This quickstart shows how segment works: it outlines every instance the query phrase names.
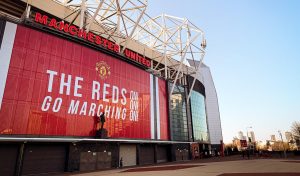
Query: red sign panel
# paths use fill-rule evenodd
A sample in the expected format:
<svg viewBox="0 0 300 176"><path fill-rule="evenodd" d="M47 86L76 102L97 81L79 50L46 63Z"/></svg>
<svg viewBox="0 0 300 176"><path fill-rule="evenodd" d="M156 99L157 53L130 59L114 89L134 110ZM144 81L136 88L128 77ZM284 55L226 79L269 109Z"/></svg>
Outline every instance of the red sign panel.
<svg viewBox="0 0 300 176"><path fill-rule="evenodd" d="M160 130L160 139L164 140L168 140L169 138L168 120L168 107L167 96L168 98L167 91L167 85L166 81L162 80L163 79L158 79L159 102L160 120L160 126L161 128L157 130Z"/></svg>
<svg viewBox="0 0 300 176"><path fill-rule="evenodd" d="M104 113L106 120L104 127L107 132L108 137L117 138L131 138L150 139L151 135L150 130L150 77L148 73L123 61L114 58L110 56L72 42L44 33L21 26L18 26L15 39L0 114L0 134L19 134L42 135L65 136L94 136L96 131L97 126L94 115ZM163 117L161 123L166 123L166 117ZM163 131L163 138L166 138L167 132ZM166 128L168 124L163 124L161 128ZM161 103L166 105L166 101ZM160 111L166 111L164 108Z"/></svg>
<svg viewBox="0 0 300 176"><path fill-rule="evenodd" d="M114 52L119 53L120 51L120 46L117 44L92 32L88 32L84 29L80 29L76 26L71 24L69 24L63 21L58 21L54 18L50 18L46 15L43 15L37 12L36 12L35 16L34 21L40 24L44 25L48 27L62 32L70 35L84 40L92 44L105 48ZM124 51L124 55L128 58L144 66L148 67L152 66L150 60L139 54L126 48Z"/></svg>

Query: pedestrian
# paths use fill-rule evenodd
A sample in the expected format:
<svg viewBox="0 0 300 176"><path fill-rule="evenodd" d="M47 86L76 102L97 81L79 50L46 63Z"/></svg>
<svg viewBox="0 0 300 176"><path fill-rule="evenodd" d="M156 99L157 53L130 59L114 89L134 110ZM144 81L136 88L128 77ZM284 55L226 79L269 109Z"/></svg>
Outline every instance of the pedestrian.
<svg viewBox="0 0 300 176"><path fill-rule="evenodd" d="M247 150L247 158L250 159L250 150Z"/></svg>
<svg viewBox="0 0 300 176"><path fill-rule="evenodd" d="M263 151L259 150L259 157L262 157L262 152Z"/></svg>
<svg viewBox="0 0 300 176"><path fill-rule="evenodd" d="M121 156L120 161L119 165L121 169L123 166L123 160Z"/></svg>

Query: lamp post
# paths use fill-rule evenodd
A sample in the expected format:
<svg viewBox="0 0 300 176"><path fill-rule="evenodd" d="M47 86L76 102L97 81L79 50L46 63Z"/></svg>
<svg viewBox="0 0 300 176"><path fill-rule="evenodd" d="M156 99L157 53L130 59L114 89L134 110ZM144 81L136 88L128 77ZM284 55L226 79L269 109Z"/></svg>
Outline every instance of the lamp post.
<svg viewBox="0 0 300 176"><path fill-rule="evenodd" d="M279 129L278 132L281 138L283 148L284 152L284 157L287 158L286 152L283 140L281 131Z"/></svg>
<svg viewBox="0 0 300 176"><path fill-rule="evenodd" d="M247 138L248 144L247 142L247 147L250 153L251 145L249 140L248 129L252 129L252 126L248 126L250 127L246 127ZM253 149L253 153L254 155L254 151ZM252 141L251 140L251 142L252 142ZM249 147L248 148L248 146L249 146Z"/></svg>
<svg viewBox="0 0 300 176"><path fill-rule="evenodd" d="M247 139L248 143L249 141L248 129L250 129L251 128L252 130L252 126L248 127L246 127Z"/></svg>

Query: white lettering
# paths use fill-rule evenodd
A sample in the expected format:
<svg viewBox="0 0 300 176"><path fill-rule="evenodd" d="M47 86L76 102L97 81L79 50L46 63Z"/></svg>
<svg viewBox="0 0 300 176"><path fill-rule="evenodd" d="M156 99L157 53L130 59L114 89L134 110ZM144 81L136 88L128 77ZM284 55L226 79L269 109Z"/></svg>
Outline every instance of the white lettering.
<svg viewBox="0 0 300 176"><path fill-rule="evenodd" d="M122 120L125 120L126 118L126 108L123 108L122 113Z"/></svg>
<svg viewBox="0 0 300 176"><path fill-rule="evenodd" d="M135 101L131 100L130 103L130 109L134 110L138 110L138 101Z"/></svg>
<svg viewBox="0 0 300 176"><path fill-rule="evenodd" d="M125 95L127 91L125 91L127 90L123 88L121 91L121 94L123 99L121 100L121 104L124 105L126 105L126 95Z"/></svg>
<svg viewBox="0 0 300 176"><path fill-rule="evenodd" d="M113 118L114 116L115 107L113 105L111 115L110 117Z"/></svg>
<svg viewBox="0 0 300 176"><path fill-rule="evenodd" d="M103 101L108 102L109 102L109 99L106 98L106 95L110 93L107 91L107 88L111 87L110 86L109 84L104 83L103 88Z"/></svg>
<svg viewBox="0 0 300 176"><path fill-rule="evenodd" d="M58 112L60 110L62 102L62 98L56 98L53 105L52 111L54 112Z"/></svg>
<svg viewBox="0 0 300 176"><path fill-rule="evenodd" d="M116 108L115 119L120 119L121 109L121 107L118 107Z"/></svg>
<svg viewBox="0 0 300 176"><path fill-rule="evenodd" d="M83 81L83 78L81 77L75 77L75 83L74 92L74 96L78 97L82 97L82 94L78 93L78 89L81 89L82 87L83 86L79 85L79 81Z"/></svg>
<svg viewBox="0 0 300 176"><path fill-rule="evenodd" d="M86 115L87 109L87 102L84 102L81 108L79 115Z"/></svg>
<svg viewBox="0 0 300 176"><path fill-rule="evenodd" d="M92 92L92 99L95 99L95 95L96 96L96 100L100 100L100 83L96 81L93 81Z"/></svg>
<svg viewBox="0 0 300 176"><path fill-rule="evenodd" d="M47 70L47 72L49 75L48 90L48 92L52 92L52 88L53 84L54 75L57 75L57 72L51 70Z"/></svg>
<svg viewBox="0 0 300 176"><path fill-rule="evenodd" d="M71 100L71 101L68 111L69 114L77 114L78 108L80 101L77 100L75 104L75 100Z"/></svg>
<svg viewBox="0 0 300 176"><path fill-rule="evenodd" d="M138 121L138 111L130 111L130 121Z"/></svg>
<svg viewBox="0 0 300 176"><path fill-rule="evenodd" d="M52 97L48 96L47 95L44 99L44 100L42 104L41 110L44 111L48 111L50 107L50 104L52 100Z"/></svg>
<svg viewBox="0 0 300 176"><path fill-rule="evenodd" d="M65 80L65 75L66 74L62 73L61 76L60 88L59 93L62 94L64 93L64 87L65 87L67 88L66 95L70 95L71 81L71 75L68 75L67 82L63 82L65 81L64 78Z"/></svg>
<svg viewBox="0 0 300 176"><path fill-rule="evenodd" d="M112 103L118 103L119 93L119 88L115 86L113 86L112 89Z"/></svg>
<svg viewBox="0 0 300 176"><path fill-rule="evenodd" d="M105 108L105 112L104 113L107 118L109 118L109 117L111 106L106 106Z"/></svg>
<svg viewBox="0 0 300 176"><path fill-rule="evenodd" d="M95 113L96 104L95 103L91 103L90 109L89 112L89 116L93 116Z"/></svg>
<svg viewBox="0 0 300 176"><path fill-rule="evenodd" d="M138 100L138 92L132 91L130 91L130 99L134 100Z"/></svg>
<svg viewBox="0 0 300 176"><path fill-rule="evenodd" d="M101 104L98 105L97 116L98 116L102 115L102 111L101 110L103 109L103 105Z"/></svg>

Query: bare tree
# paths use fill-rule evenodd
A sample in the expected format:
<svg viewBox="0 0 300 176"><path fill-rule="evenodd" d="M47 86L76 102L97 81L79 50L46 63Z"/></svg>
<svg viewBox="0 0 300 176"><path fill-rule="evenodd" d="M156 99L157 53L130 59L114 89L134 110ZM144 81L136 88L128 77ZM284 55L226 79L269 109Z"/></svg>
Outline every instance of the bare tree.
<svg viewBox="0 0 300 176"><path fill-rule="evenodd" d="M291 127L291 131L293 135L295 140L300 140L300 122L294 121L296 122L293 122Z"/></svg>

